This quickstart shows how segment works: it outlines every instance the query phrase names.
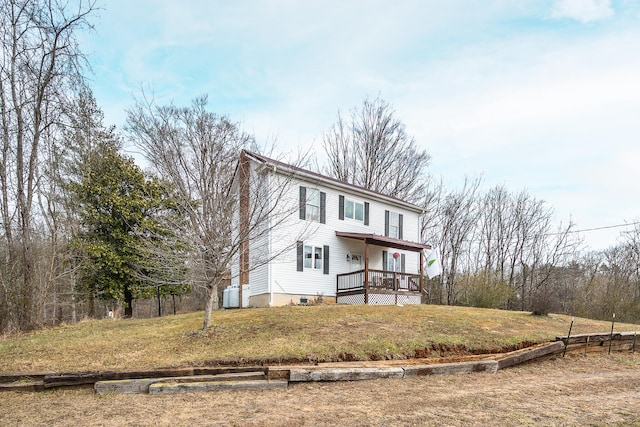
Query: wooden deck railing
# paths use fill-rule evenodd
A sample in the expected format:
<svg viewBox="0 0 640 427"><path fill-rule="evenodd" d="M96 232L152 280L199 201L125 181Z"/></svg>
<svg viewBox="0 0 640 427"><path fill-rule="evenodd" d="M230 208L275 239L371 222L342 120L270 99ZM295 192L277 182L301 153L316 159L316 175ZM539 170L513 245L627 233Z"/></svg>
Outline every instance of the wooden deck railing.
<svg viewBox="0 0 640 427"><path fill-rule="evenodd" d="M417 274L412 274L389 271L368 269L368 289L373 290L408 291L412 291L416 292L420 291L420 276ZM349 273L341 274L337 275L337 293L361 290L365 289L364 270L360 270Z"/></svg>

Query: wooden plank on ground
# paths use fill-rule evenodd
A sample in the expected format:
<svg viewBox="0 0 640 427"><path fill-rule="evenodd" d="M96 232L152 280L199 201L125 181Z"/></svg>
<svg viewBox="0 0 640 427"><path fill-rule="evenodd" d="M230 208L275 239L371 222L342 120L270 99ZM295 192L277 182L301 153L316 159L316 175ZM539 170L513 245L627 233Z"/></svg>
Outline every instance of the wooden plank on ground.
<svg viewBox="0 0 640 427"><path fill-rule="evenodd" d="M293 382L335 381L345 381L366 380L382 378L402 378L404 375L404 370L401 368L379 367L369 367L365 368L359 367L345 368L291 368L289 380Z"/></svg>
<svg viewBox="0 0 640 427"><path fill-rule="evenodd" d="M99 371L79 372L63 373L47 375L44 378L44 382L45 388L63 387L89 385L99 381L122 380L144 378L161 378L166 377L189 376L193 375L193 368L189 367L187 368L166 368L149 370L129 371L116 372L114 371Z"/></svg>
<svg viewBox="0 0 640 427"><path fill-rule="evenodd" d="M582 344L572 344L567 347L567 353L607 353L609 350L609 342L599 342L593 343L590 341L587 346L587 343ZM613 341L611 344L611 352L618 352L631 351L633 347L633 341Z"/></svg>
<svg viewBox="0 0 640 427"><path fill-rule="evenodd" d="M146 370L137 370L117 372L113 371L92 371L86 372L54 373L46 374L43 379L45 388L68 387L87 385L91 385L99 381L125 380L132 379L155 378L163 378L178 377L200 375L213 375L243 372L267 372L269 368L260 367L184 367L182 368L165 368Z"/></svg>
<svg viewBox="0 0 640 427"><path fill-rule="evenodd" d="M269 380L289 380L290 376L290 368L288 367L269 367L267 375Z"/></svg>
<svg viewBox="0 0 640 427"><path fill-rule="evenodd" d="M95 382L94 387L95 393L100 395L112 393L125 394L148 394L149 386L154 383L164 379L154 378L146 378L142 379L112 380Z"/></svg>
<svg viewBox="0 0 640 427"><path fill-rule="evenodd" d="M0 373L0 383L12 383L18 381L43 381L45 376L55 374L54 372L31 372L29 373Z"/></svg>
<svg viewBox="0 0 640 427"><path fill-rule="evenodd" d="M466 374L476 372L496 372L498 368L498 362L494 360L482 360L484 361L479 361L452 363L431 364L423 365L410 365L404 367L405 377L411 376L440 375Z"/></svg>
<svg viewBox="0 0 640 427"><path fill-rule="evenodd" d="M498 362L498 369L502 369L529 361L538 358L552 354L561 352L564 348L564 343L560 340L555 342L542 344L537 346L508 353L503 357L497 360Z"/></svg>
<svg viewBox="0 0 640 427"><path fill-rule="evenodd" d="M217 366L219 367L193 367L193 375L215 375L236 373L251 372L262 372L266 375L269 369L268 367L258 366L250 366L240 367L228 366L224 367Z"/></svg>
<svg viewBox="0 0 640 427"><path fill-rule="evenodd" d="M149 392L149 388L152 384L159 383L188 383L216 381L218 382L229 381L253 381L266 380L265 372L258 372L227 373L216 375L203 375L179 377L151 378L135 379L117 380L99 381L95 383L94 390L96 394L118 393L123 394L144 394Z"/></svg>
<svg viewBox="0 0 640 427"><path fill-rule="evenodd" d="M289 382L280 380L276 381L269 381L263 380L261 381L223 381L201 382L184 383L170 382L161 382L155 383L149 386L149 394L157 395L162 394L176 394L196 392L206 392L236 390L266 390L287 388Z"/></svg>
<svg viewBox="0 0 640 427"><path fill-rule="evenodd" d="M634 332L614 332L613 334L607 333L585 334L579 334L570 336L568 340L568 344L581 344L586 343L588 338L590 344L598 342L608 342L611 338L615 341L625 341L629 340L632 341L634 337ZM567 342L567 336L557 336L555 341L560 341Z"/></svg>
<svg viewBox="0 0 640 427"><path fill-rule="evenodd" d="M44 385L42 381L17 381L19 382L7 383L0 383L0 392L36 392L44 390Z"/></svg>

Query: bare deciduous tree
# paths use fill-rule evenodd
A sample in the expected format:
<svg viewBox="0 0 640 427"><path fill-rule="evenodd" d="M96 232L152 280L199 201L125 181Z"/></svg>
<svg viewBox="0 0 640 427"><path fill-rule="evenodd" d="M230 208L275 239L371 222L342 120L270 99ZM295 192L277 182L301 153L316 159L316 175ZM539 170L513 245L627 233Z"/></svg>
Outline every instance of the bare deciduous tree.
<svg viewBox="0 0 640 427"><path fill-rule="evenodd" d="M466 179L462 188L445 193L440 191L440 197L434 198L432 202L427 208L430 212L426 218L422 229L423 239L428 241L438 248L440 260L442 261L443 272L437 279L440 283L439 288L444 295L431 296L432 302L451 304L456 304L458 291L457 277L464 270L469 271L469 261L470 247L475 233L478 214L477 192L480 184L480 179Z"/></svg>
<svg viewBox="0 0 640 427"><path fill-rule="evenodd" d="M346 121L339 112L336 123L323 136L323 146L328 156L328 165L323 169L324 173L337 179L388 195L419 204L426 193L427 175L426 171L430 158L426 151L419 148L413 138L406 133L405 125L397 118L390 104L378 97L372 100L366 99L360 108L351 112L350 120Z"/></svg>
<svg viewBox="0 0 640 427"><path fill-rule="evenodd" d="M265 188L266 177L260 174L247 175L246 179L254 180L247 184L246 208L240 208L247 226L238 228L237 219L239 195L232 190L233 179L242 179L236 171L243 166L238 164L238 158L243 149L255 146L254 138L240 130L237 124L223 116L207 111L207 97L196 98L191 107L181 108L171 106L155 108L151 102L138 102L136 106L128 111L128 129L136 146L140 148L154 171L173 184L179 196L181 211L188 220L188 226L182 229L185 240L191 243L193 254L190 267L194 284L206 287L207 295L205 306L204 327L210 327L212 310L218 308L219 287L230 279L232 261L249 242L258 240L295 211L288 212L278 203L289 189L289 178L270 183L269 192ZM255 268L270 259L266 258L257 259L255 250L249 268ZM266 254L272 258L278 254Z"/></svg>
<svg viewBox="0 0 640 427"><path fill-rule="evenodd" d="M11 0L0 3L0 43L2 47L0 61L0 122L2 127L0 162L0 215L2 222L2 258L0 286L0 304L6 307L9 318L0 317L0 329L29 328L34 322L34 303L33 292L36 279L34 244L34 222L39 214L43 215L47 212L36 212L43 139L55 134L58 118L66 101L64 92L83 79L80 71L83 59L76 37L78 31L89 26L87 18L94 9L94 1L81 1L72 6L68 2L31 0Z"/></svg>
<svg viewBox="0 0 640 427"><path fill-rule="evenodd" d="M573 224L553 230L553 210L542 201L531 196L525 191L515 194L500 186L490 189L484 193L479 192L479 180L471 181L467 180L461 190L452 192L436 191L428 206L422 231L424 239L438 246L443 264L443 273L439 280L444 296L430 300L451 304L478 301L483 305L499 308L512 308L542 312L559 305L559 275L577 252L577 241L571 231ZM461 302L459 295L465 296Z"/></svg>

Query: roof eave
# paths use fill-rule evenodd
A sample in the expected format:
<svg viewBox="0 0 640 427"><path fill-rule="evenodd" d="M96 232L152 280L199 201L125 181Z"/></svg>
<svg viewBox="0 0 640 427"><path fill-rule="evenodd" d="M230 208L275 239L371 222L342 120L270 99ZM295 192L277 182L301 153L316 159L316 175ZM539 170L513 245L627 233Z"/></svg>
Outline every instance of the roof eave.
<svg viewBox="0 0 640 427"><path fill-rule="evenodd" d="M321 183L330 188L345 190L349 192L357 192L364 193L371 198L380 200L412 211L421 215L426 211L421 207L406 201L374 191L352 184L348 183L294 166L253 153L245 151L246 155L251 159L259 163L270 164L275 167L274 171L278 173L282 173L282 168L291 174L313 184Z"/></svg>

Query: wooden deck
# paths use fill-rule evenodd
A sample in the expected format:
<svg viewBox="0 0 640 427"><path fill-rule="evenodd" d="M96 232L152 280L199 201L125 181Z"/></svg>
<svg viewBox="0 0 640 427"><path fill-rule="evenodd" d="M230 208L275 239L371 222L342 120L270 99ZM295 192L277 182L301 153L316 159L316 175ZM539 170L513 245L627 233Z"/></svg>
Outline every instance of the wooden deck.
<svg viewBox="0 0 640 427"><path fill-rule="evenodd" d="M336 297L337 303L390 305L401 304L420 304L422 291L420 275L381 270L364 269L348 273L337 275L337 288Z"/></svg>

